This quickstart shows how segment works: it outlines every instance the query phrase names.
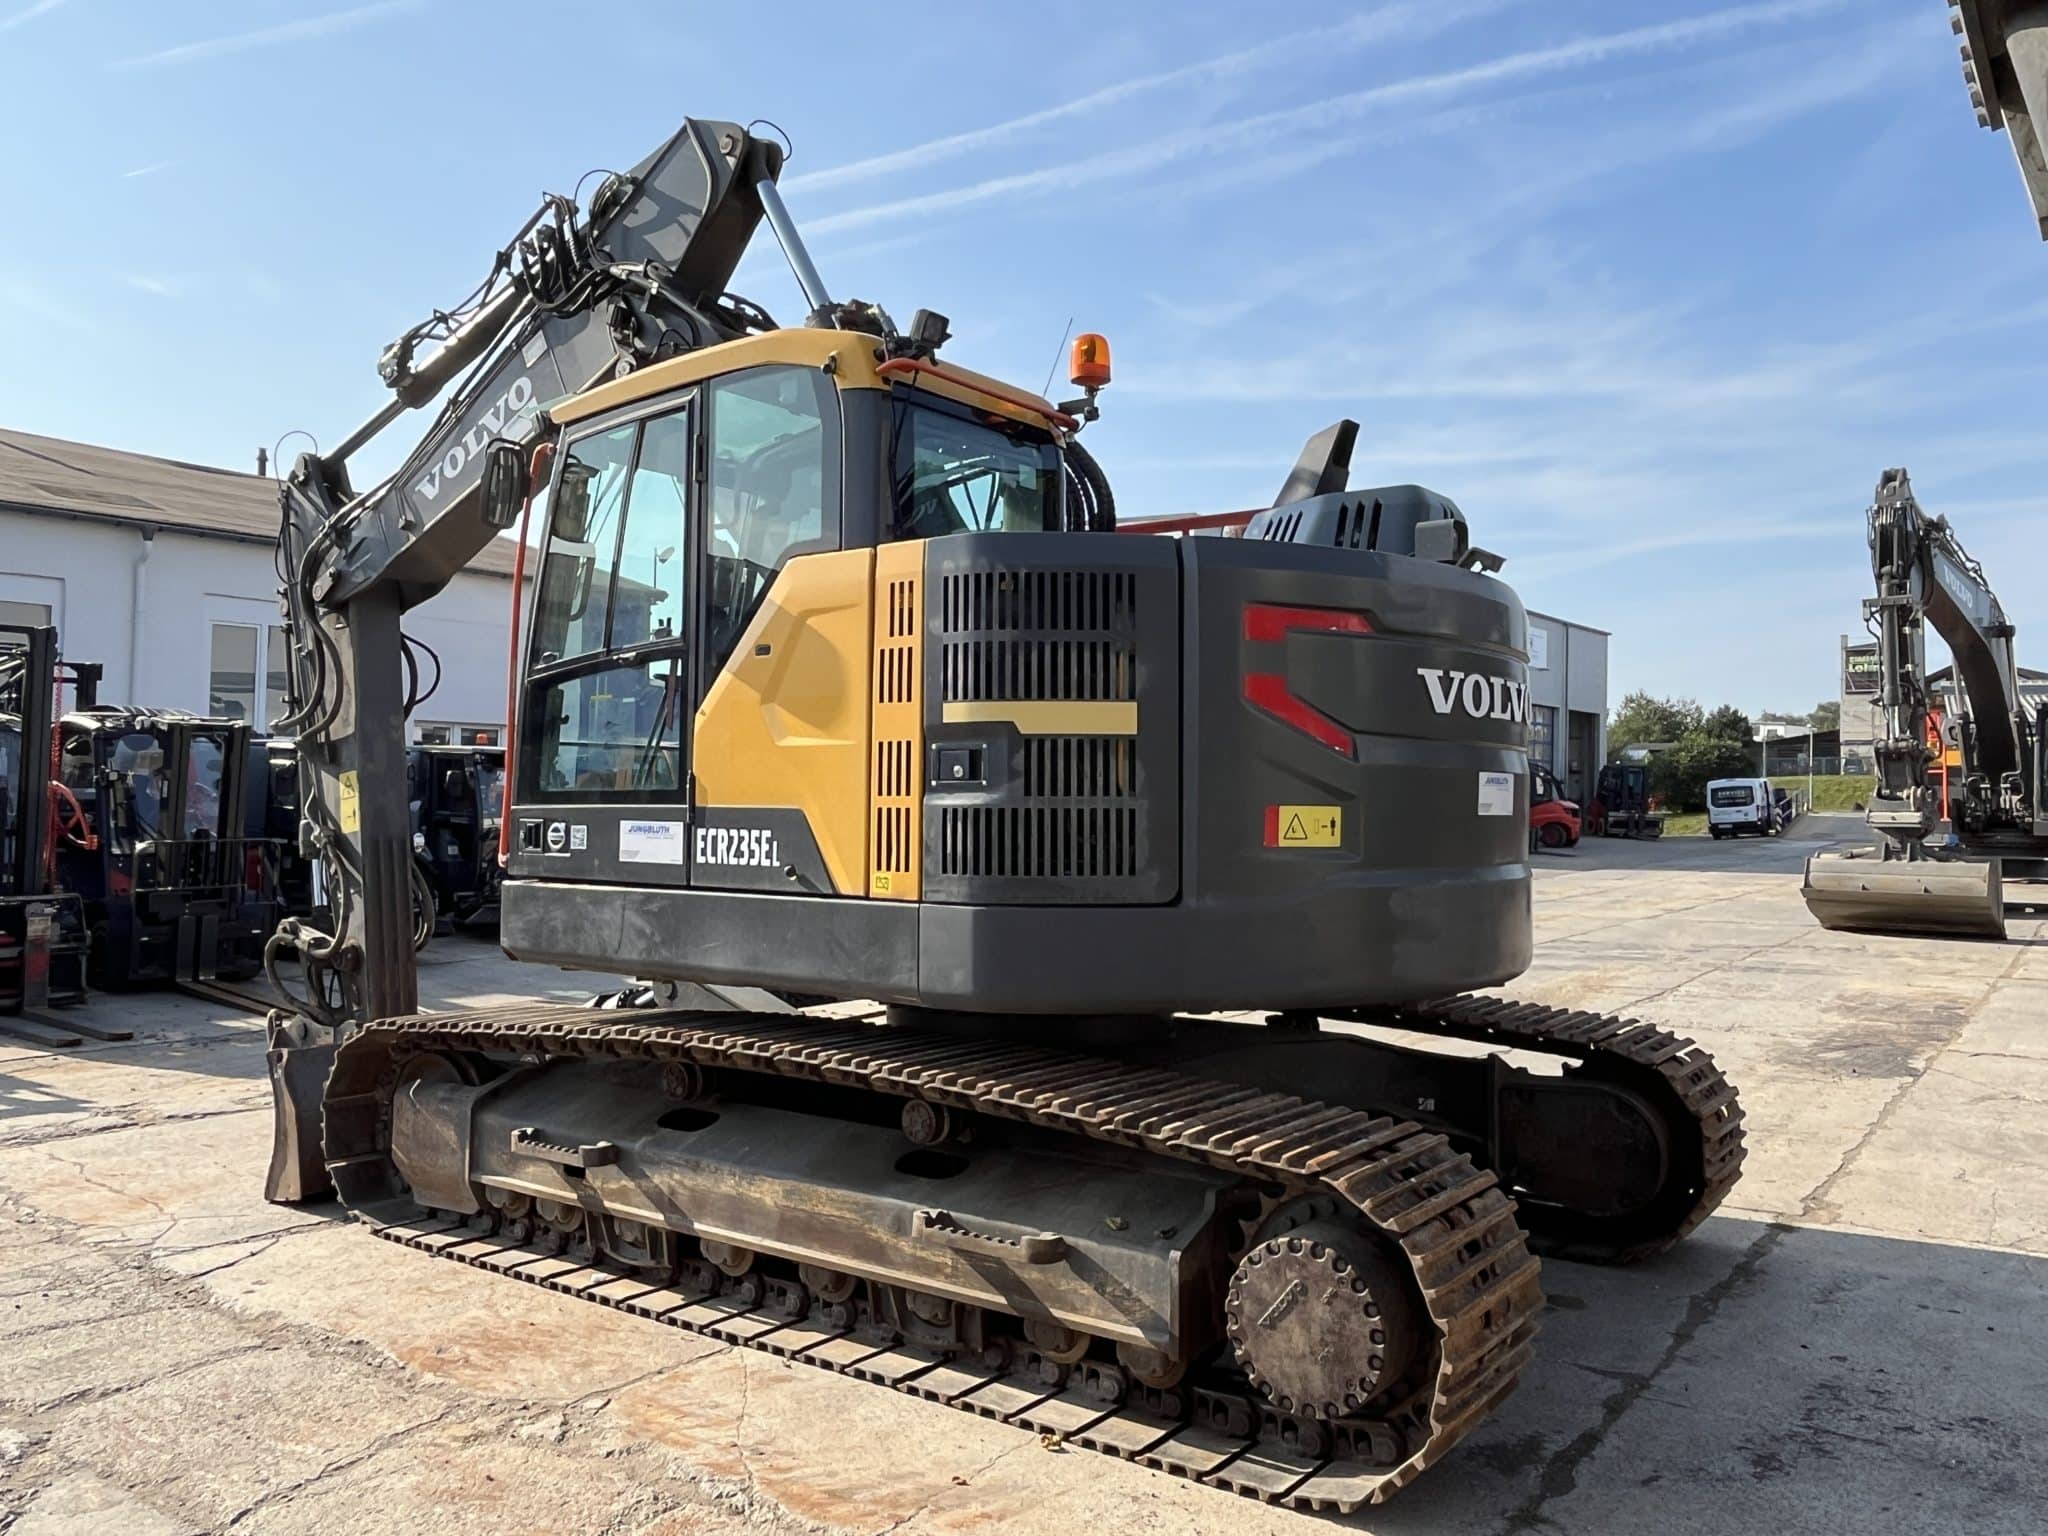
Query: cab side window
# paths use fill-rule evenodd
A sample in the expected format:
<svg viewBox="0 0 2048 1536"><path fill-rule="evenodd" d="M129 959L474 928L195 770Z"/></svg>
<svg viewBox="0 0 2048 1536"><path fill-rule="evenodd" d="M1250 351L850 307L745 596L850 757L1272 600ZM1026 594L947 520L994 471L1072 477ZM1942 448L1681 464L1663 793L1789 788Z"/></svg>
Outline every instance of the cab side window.
<svg viewBox="0 0 2048 1536"><path fill-rule="evenodd" d="M547 549L537 595L522 739L522 780L535 799L647 801L680 794L687 647L687 522L692 406L661 415L601 431L569 444L549 500Z"/></svg>
<svg viewBox="0 0 2048 1536"><path fill-rule="evenodd" d="M638 428L632 423L569 444L550 506L572 502L588 507L572 525L566 521L552 529L541 574L534 622L533 655L536 666L588 654L605 648L618 538Z"/></svg>
<svg viewBox="0 0 2048 1536"><path fill-rule="evenodd" d="M708 503L706 530L704 653L699 673L701 694L709 687L735 649L781 567L797 554L839 548L839 416L835 389L817 369L776 366L749 370L716 381L706 390L709 414Z"/></svg>

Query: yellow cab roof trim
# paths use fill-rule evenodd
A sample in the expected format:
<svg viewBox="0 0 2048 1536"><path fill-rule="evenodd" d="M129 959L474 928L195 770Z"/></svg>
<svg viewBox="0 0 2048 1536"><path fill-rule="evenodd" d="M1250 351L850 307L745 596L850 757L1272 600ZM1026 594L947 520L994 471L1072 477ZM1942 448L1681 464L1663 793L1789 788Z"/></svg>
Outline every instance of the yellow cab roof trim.
<svg viewBox="0 0 2048 1536"><path fill-rule="evenodd" d="M835 382L842 388L886 389L888 382L877 373L879 348L875 337L855 332L794 327L752 335L680 355L566 398L548 409L557 424L571 423L717 376L752 367L784 365L820 367L833 360Z"/></svg>
<svg viewBox="0 0 2048 1536"><path fill-rule="evenodd" d="M549 407L548 414L558 425L567 425L711 378L754 367L788 365L822 368L830 361L835 384L842 389L889 389L893 383L923 389L971 407L1043 427L1056 427L1060 417L1053 406L1035 395L951 364L923 363L912 373L892 377L881 372L883 360L877 338L865 333L814 328L788 328L749 336L690 352L567 397Z"/></svg>

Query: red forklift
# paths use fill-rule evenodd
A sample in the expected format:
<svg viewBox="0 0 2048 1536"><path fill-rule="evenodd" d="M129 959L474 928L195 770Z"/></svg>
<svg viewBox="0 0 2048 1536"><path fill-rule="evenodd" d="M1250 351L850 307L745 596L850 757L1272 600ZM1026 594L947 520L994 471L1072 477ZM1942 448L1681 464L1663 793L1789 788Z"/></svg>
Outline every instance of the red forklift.
<svg viewBox="0 0 2048 1536"><path fill-rule="evenodd" d="M1649 788L1648 764L1617 762L1600 768L1595 795L1586 808L1585 829L1589 835L1643 839L1661 838L1665 830L1665 812L1657 806Z"/></svg>
<svg viewBox="0 0 2048 1536"><path fill-rule="evenodd" d="M60 708L60 664L54 628L0 624L0 1016L0 1031L43 1045L77 1045L83 1032L101 1036L103 1031L68 1028L40 1017L46 1009L84 1001L86 994L87 927L81 898L57 887L55 850L62 837L79 835L78 809L54 782L52 767L53 718Z"/></svg>

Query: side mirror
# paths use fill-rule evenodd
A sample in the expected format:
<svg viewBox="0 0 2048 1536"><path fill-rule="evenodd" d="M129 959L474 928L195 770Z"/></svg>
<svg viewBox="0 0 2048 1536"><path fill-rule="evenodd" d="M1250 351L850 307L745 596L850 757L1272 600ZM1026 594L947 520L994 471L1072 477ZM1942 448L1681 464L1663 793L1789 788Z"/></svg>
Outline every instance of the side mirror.
<svg viewBox="0 0 2048 1536"><path fill-rule="evenodd" d="M494 530L506 530L515 526L526 501L529 487L526 455L517 443L504 439L495 439L486 446L484 472L481 484L481 516L485 524Z"/></svg>
<svg viewBox="0 0 2048 1536"><path fill-rule="evenodd" d="M556 540L578 543L587 542L590 507L590 486L597 470L573 458L565 463L555 492L550 530Z"/></svg>

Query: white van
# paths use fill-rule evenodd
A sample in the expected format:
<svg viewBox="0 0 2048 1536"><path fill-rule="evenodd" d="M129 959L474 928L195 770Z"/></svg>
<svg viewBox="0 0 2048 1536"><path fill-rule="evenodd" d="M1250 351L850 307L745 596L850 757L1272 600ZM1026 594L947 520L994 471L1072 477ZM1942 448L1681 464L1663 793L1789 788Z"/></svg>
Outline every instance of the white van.
<svg viewBox="0 0 2048 1536"><path fill-rule="evenodd" d="M1763 777L1711 780L1706 789L1709 831L1716 839L1750 832L1766 836L1780 830L1780 814L1771 781Z"/></svg>

